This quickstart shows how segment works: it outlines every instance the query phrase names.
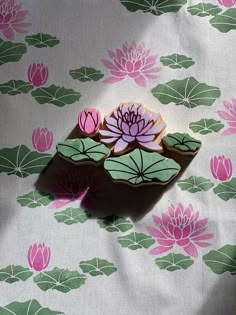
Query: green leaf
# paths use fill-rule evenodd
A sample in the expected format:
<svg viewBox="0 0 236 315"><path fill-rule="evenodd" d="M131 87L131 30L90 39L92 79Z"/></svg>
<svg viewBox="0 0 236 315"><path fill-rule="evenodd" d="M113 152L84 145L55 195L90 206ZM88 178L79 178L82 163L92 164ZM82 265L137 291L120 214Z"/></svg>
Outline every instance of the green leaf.
<svg viewBox="0 0 236 315"><path fill-rule="evenodd" d="M37 33L39 34L32 35L28 35L25 37L25 41L29 44L27 45L33 46L38 48L49 47L53 47L61 42L55 37L49 34Z"/></svg>
<svg viewBox="0 0 236 315"><path fill-rule="evenodd" d="M77 271L71 271L67 269L60 269L56 267L53 270L45 272L41 272L36 276L34 277L34 281L41 290L46 291L50 289L59 291L65 293L66 293L74 289L78 289L81 285L85 284L86 279L85 275L81 274Z"/></svg>
<svg viewBox="0 0 236 315"><path fill-rule="evenodd" d="M236 275L236 245L226 245L217 250L212 250L207 254L203 256L203 260L208 267L215 273L217 274L221 274L225 272L230 272L232 276L233 275Z"/></svg>
<svg viewBox="0 0 236 315"><path fill-rule="evenodd" d="M62 211L54 213L54 217L59 223L63 223L67 225L70 225L78 223L83 223L88 220L90 216L89 215L86 211L80 208L74 208L70 207Z"/></svg>
<svg viewBox="0 0 236 315"><path fill-rule="evenodd" d="M91 81L97 81L104 77L104 74L100 73L102 72L93 68L85 67L81 67L80 69L70 70L69 73L72 77L74 79L76 79L82 82Z"/></svg>
<svg viewBox="0 0 236 315"><path fill-rule="evenodd" d="M66 88L53 85L49 86L51 87L42 87L32 91L31 94L39 104L52 104L57 106L60 107L64 106L68 104L72 104L79 100L81 95L80 93L75 91L72 89L66 89Z"/></svg>
<svg viewBox="0 0 236 315"><path fill-rule="evenodd" d="M222 200L227 201L230 199L235 199L236 197L236 179L235 177L230 180L231 181L225 182L223 182L217 185L213 190L216 195L222 199Z"/></svg>
<svg viewBox="0 0 236 315"><path fill-rule="evenodd" d="M97 221L100 227L104 229L109 232L125 232L131 229L133 226L130 221L122 217L116 216L113 215L113 216L103 218L99 218Z"/></svg>
<svg viewBox="0 0 236 315"><path fill-rule="evenodd" d="M88 273L92 276L104 275L109 276L113 273L117 271L117 268L113 265L115 264L111 263L104 259L97 258L93 258L92 260L85 261L81 261L79 265L82 270L84 273Z"/></svg>
<svg viewBox="0 0 236 315"><path fill-rule="evenodd" d="M5 172L9 175L14 174L18 176L23 178L28 176L31 174L41 173L46 166L48 165L52 158L51 154L40 153L33 151L29 149L24 145L20 145L13 148L4 148L0 150L0 173Z"/></svg>
<svg viewBox="0 0 236 315"><path fill-rule="evenodd" d="M1 84L0 85L0 92L3 94L15 95L23 93L25 94L29 92L29 91L33 89L33 87L30 83L20 80L11 80L5 83Z"/></svg>
<svg viewBox="0 0 236 315"><path fill-rule="evenodd" d="M133 232L132 233L127 235L118 237L118 241L122 247L127 248L131 250L135 250L143 248L148 248L155 243L155 240L150 237L150 236L143 233L139 233Z"/></svg>
<svg viewBox="0 0 236 315"><path fill-rule="evenodd" d="M109 173L114 180L124 181L128 182L133 185L143 184L147 182L159 183L167 182L177 175L181 167L173 160L165 157L157 153L153 152L152 153L144 151L140 149L135 149L129 154L117 157L108 158L105 160L104 167Z"/></svg>
<svg viewBox="0 0 236 315"><path fill-rule="evenodd" d="M10 265L2 269L0 269L0 282L3 281L4 281L11 284L16 282L19 281L25 281L34 274L31 272L29 268L27 268L17 265Z"/></svg>
<svg viewBox="0 0 236 315"><path fill-rule="evenodd" d="M22 57L27 51L26 45L23 43L14 43L10 41L3 41L0 37L0 65L11 62L15 62L19 61Z"/></svg>
<svg viewBox="0 0 236 315"><path fill-rule="evenodd" d="M170 134L170 133L163 137L163 141L165 145L166 145L168 150L179 152L185 154L196 154L199 150L201 146L201 141L196 139L192 137L186 133L176 133Z"/></svg>
<svg viewBox="0 0 236 315"><path fill-rule="evenodd" d="M36 191L32 191L27 194L20 196L17 197L17 202L23 207L34 208L42 206L46 206L55 199L49 194Z"/></svg>
<svg viewBox="0 0 236 315"><path fill-rule="evenodd" d="M185 256L181 254L177 254L171 253L166 256L162 256L161 258L156 258L155 262L157 266L161 269L165 269L172 272L173 271L179 270L182 269L188 269L194 262L189 256Z"/></svg>
<svg viewBox="0 0 236 315"><path fill-rule="evenodd" d="M210 16L214 16L218 14L218 13L222 11L223 10L219 7L210 3L205 3L201 2L197 4L189 7L188 6L187 10L191 15L195 15L201 17Z"/></svg>
<svg viewBox="0 0 236 315"><path fill-rule="evenodd" d="M89 138L80 139L76 138L78 139L71 139L73 140L68 139L63 142L59 142L57 146L57 151L62 157L71 159L74 162L93 162L97 163L101 162L109 155L110 151L104 144L95 141Z"/></svg>
<svg viewBox="0 0 236 315"><path fill-rule="evenodd" d="M199 133L203 135L205 135L209 133L218 132L224 127L224 124L221 123L221 121L218 121L214 119L210 119L204 118L198 121L194 122L193 122L189 124L189 128L195 133Z"/></svg>
<svg viewBox="0 0 236 315"><path fill-rule="evenodd" d="M183 180L179 180L177 183L177 185L182 189L180 190L187 191L193 193L195 193L201 191L207 191L213 187L214 185L210 180L203 177L192 176L188 178Z"/></svg>
<svg viewBox="0 0 236 315"><path fill-rule="evenodd" d="M186 4L187 0L161 0L157 1L149 0L120 0L122 4L126 7L128 11L133 12L140 10L145 13L150 13L157 16L165 13L172 12L176 12L185 4Z"/></svg>
<svg viewBox="0 0 236 315"><path fill-rule="evenodd" d="M218 15L217 15L210 20L210 24L221 32L225 33L230 31L232 30L236 30L236 8L232 8L223 12L222 14Z"/></svg>
<svg viewBox="0 0 236 315"><path fill-rule="evenodd" d="M34 299L23 302L18 302L16 301L2 307L0 305L0 315L57 315L64 314L64 313L57 311L53 311L40 305L38 301Z"/></svg>
<svg viewBox="0 0 236 315"><path fill-rule="evenodd" d="M153 96L157 98L162 104L168 104L172 102L177 105L183 105L188 108L192 108L203 105L208 106L212 105L215 101L220 95L220 91L219 88L212 86L208 86L207 84L198 82L195 78L191 77L181 80L173 80L168 82L164 84L160 84L153 88L151 92L152 92Z"/></svg>
<svg viewBox="0 0 236 315"><path fill-rule="evenodd" d="M170 55L161 57L160 59L161 63L165 66L167 66L173 69L184 68L186 69L190 67L195 64L195 60L194 62L192 58L183 55L175 54L177 53Z"/></svg>

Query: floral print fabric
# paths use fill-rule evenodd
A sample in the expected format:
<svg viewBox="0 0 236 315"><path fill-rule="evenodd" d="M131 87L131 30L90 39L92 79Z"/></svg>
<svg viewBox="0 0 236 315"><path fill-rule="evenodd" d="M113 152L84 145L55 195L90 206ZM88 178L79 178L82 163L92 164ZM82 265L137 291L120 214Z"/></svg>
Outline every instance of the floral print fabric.
<svg viewBox="0 0 236 315"><path fill-rule="evenodd" d="M0 0L0 101L1 105L0 126L0 258L0 315L63 314L70 315L89 314L182 314L235 314L236 239L235 235L236 221L235 205L236 191L235 155L236 120L235 55L236 1L138 0L58 1ZM135 138L145 144L146 138L153 142L152 127L167 133L178 130L202 141L202 148L192 160L185 156L174 157L183 169L173 182L165 186L149 186L136 188L120 183L113 183L101 166L85 165L79 166L62 159L56 152L57 142L89 134L96 138L101 119L96 110L108 118L103 139L123 148L131 144ZM145 111L124 113L111 118L112 111L121 104L138 102L151 111L150 115ZM153 113L159 113L165 123L154 123ZM125 132L125 140L121 136L121 130Z"/></svg>

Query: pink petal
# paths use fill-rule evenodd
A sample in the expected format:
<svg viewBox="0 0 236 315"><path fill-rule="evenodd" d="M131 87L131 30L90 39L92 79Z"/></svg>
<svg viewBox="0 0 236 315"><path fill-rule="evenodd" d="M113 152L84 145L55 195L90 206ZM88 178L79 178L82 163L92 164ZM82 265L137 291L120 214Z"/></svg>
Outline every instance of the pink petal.
<svg viewBox="0 0 236 315"><path fill-rule="evenodd" d="M177 226L175 226L174 229L173 233L176 240L183 238L182 237L182 230Z"/></svg>
<svg viewBox="0 0 236 315"><path fill-rule="evenodd" d="M142 69L142 73L146 75L147 74L149 74L161 71L162 68L160 67L156 67L154 68L153 68L145 70Z"/></svg>
<svg viewBox="0 0 236 315"><path fill-rule="evenodd" d="M114 138L104 138L100 140L100 141L104 143L108 143L109 144L110 143L114 143L112 142L117 141L117 138L113 137Z"/></svg>
<svg viewBox="0 0 236 315"><path fill-rule="evenodd" d="M9 27L10 28L2 30L2 32L7 39L10 40L14 40L14 36L15 38L14 34L13 29Z"/></svg>
<svg viewBox="0 0 236 315"><path fill-rule="evenodd" d="M119 138L120 136L120 132L118 133L107 130L103 130L103 129L98 132L103 136L110 137L115 137Z"/></svg>
<svg viewBox="0 0 236 315"><path fill-rule="evenodd" d="M36 254L34 258L33 264L33 268L37 271L41 271L42 270L44 266L43 265L43 258L42 251L39 249Z"/></svg>
<svg viewBox="0 0 236 315"><path fill-rule="evenodd" d="M146 87L146 78L145 80L144 76L140 75L139 77L134 79L137 84L142 87Z"/></svg>
<svg viewBox="0 0 236 315"><path fill-rule="evenodd" d="M138 124L137 123L133 123L135 124L131 125L130 129L130 133L132 136L136 136L138 132Z"/></svg>
<svg viewBox="0 0 236 315"><path fill-rule="evenodd" d="M202 228L200 228L196 230L194 230L194 232L189 236L192 238L201 234L208 228L206 227Z"/></svg>
<svg viewBox="0 0 236 315"><path fill-rule="evenodd" d="M161 129L162 131L165 127L166 126L165 123L160 123L156 125L148 130L145 134L146 135L152 135L152 134L154 135L160 132L161 132Z"/></svg>
<svg viewBox="0 0 236 315"><path fill-rule="evenodd" d="M110 77L108 78L104 80L103 79L103 83L115 83L124 79L124 77L120 78L114 77Z"/></svg>
<svg viewBox="0 0 236 315"><path fill-rule="evenodd" d="M156 228L149 226L147 226L147 229L150 234L155 237L159 238L166 239L166 236L158 230Z"/></svg>
<svg viewBox="0 0 236 315"><path fill-rule="evenodd" d="M147 74L145 74L145 77L152 79L155 79L161 77L159 75Z"/></svg>
<svg viewBox="0 0 236 315"><path fill-rule="evenodd" d="M198 257L198 253L196 248L194 244L193 243L189 243L188 245L184 247L184 251L188 254L193 257Z"/></svg>
<svg viewBox="0 0 236 315"><path fill-rule="evenodd" d="M161 246L160 246L153 248L149 253L149 254L156 255L161 254L172 249L174 247L172 246L167 247Z"/></svg>
<svg viewBox="0 0 236 315"><path fill-rule="evenodd" d="M184 247L185 246L189 243L189 239L188 238L184 238L186 239L183 239L176 241L177 245Z"/></svg>
<svg viewBox="0 0 236 315"><path fill-rule="evenodd" d="M50 248L49 247L45 247L46 250L47 248L47 252L45 251L43 252L45 252L44 257L45 261L44 259L44 269L47 268L48 265L50 261L51 253Z"/></svg>
<svg viewBox="0 0 236 315"><path fill-rule="evenodd" d="M136 78L140 76L140 71L133 71L135 72L128 73L128 76L131 78Z"/></svg>
<svg viewBox="0 0 236 315"><path fill-rule="evenodd" d="M158 225L162 224L162 222L160 218L161 217L155 216L157 215L152 215L152 216L154 223L156 223Z"/></svg>
<svg viewBox="0 0 236 315"><path fill-rule="evenodd" d="M160 238L162 239L157 239L157 240L160 245L167 246L171 246L175 244L175 240L164 239Z"/></svg>
<svg viewBox="0 0 236 315"><path fill-rule="evenodd" d="M220 115L219 116L225 120L235 120L233 116L232 116L226 112L222 111L218 111L216 112Z"/></svg>
<svg viewBox="0 0 236 315"><path fill-rule="evenodd" d="M156 143L154 142L149 142L145 143L141 143L142 147L146 148L153 151L157 151L162 150L162 147Z"/></svg>
<svg viewBox="0 0 236 315"><path fill-rule="evenodd" d="M189 225L185 226L182 232L183 234L183 238L187 237L188 236L189 236L191 229Z"/></svg>
<svg viewBox="0 0 236 315"><path fill-rule="evenodd" d="M195 227L195 229L202 228L206 226L208 222L208 219L206 218L201 220L200 220L196 222Z"/></svg>
<svg viewBox="0 0 236 315"><path fill-rule="evenodd" d="M122 137L123 140L129 143L133 142L135 139L135 137L128 135L123 134Z"/></svg>
<svg viewBox="0 0 236 315"><path fill-rule="evenodd" d="M138 69L140 68L142 63L141 60L139 60L135 62L134 67L134 71L140 70Z"/></svg>
<svg viewBox="0 0 236 315"><path fill-rule="evenodd" d="M117 77L121 78L119 77L123 78L127 76L127 73L122 71L116 71L112 70L111 73L113 76Z"/></svg>
<svg viewBox="0 0 236 315"><path fill-rule="evenodd" d="M118 71L119 69L119 68L109 61L105 59L102 59L102 62L105 67L109 69Z"/></svg>
<svg viewBox="0 0 236 315"><path fill-rule="evenodd" d="M128 60L126 63L126 70L129 72L133 72L134 70L134 66L132 62Z"/></svg>
<svg viewBox="0 0 236 315"><path fill-rule="evenodd" d="M236 133L236 128L229 128L225 130L224 129L223 133L220 133L225 136L231 135Z"/></svg>
<svg viewBox="0 0 236 315"><path fill-rule="evenodd" d="M209 233L199 236L195 237L191 237L191 241L192 239L196 244L196 241L207 240L207 239L211 239L214 235L213 233Z"/></svg>
<svg viewBox="0 0 236 315"><path fill-rule="evenodd" d="M62 207L70 203L71 200L65 199L59 199L55 201L51 203L50 202L49 208L52 209L57 209Z"/></svg>
<svg viewBox="0 0 236 315"><path fill-rule="evenodd" d="M212 243L203 242L195 241L194 242L195 244L201 247L207 247L212 245Z"/></svg>

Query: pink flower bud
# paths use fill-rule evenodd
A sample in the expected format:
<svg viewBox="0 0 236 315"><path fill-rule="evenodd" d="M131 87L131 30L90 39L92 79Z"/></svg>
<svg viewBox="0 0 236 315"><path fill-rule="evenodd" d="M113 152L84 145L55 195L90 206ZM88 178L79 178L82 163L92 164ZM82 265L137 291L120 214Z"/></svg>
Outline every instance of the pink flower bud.
<svg viewBox="0 0 236 315"><path fill-rule="evenodd" d="M32 142L33 146L36 150L40 152L44 152L50 149L52 145L53 141L53 133L46 128L38 128L34 130L32 136Z"/></svg>
<svg viewBox="0 0 236 315"><path fill-rule="evenodd" d="M83 111L79 113L78 120L79 128L82 133L87 136L95 136L98 132L100 128L101 122L101 117L100 112L96 109L90 108L88 108Z"/></svg>
<svg viewBox="0 0 236 315"><path fill-rule="evenodd" d="M40 244L42 243L37 244L35 243L29 247L28 254L28 262L31 268L32 268L37 271L40 271L44 269L48 266L50 259L50 248L45 246L45 244Z"/></svg>
<svg viewBox="0 0 236 315"><path fill-rule="evenodd" d="M36 63L29 65L28 70L28 78L29 82L35 86L35 87L39 87L43 85L47 82L48 76L48 68L43 65L42 63L40 64L34 64Z"/></svg>
<svg viewBox="0 0 236 315"><path fill-rule="evenodd" d="M236 0L218 0L219 3L223 6L229 8L227 7L231 7L235 5L236 4Z"/></svg>
<svg viewBox="0 0 236 315"><path fill-rule="evenodd" d="M210 166L213 177L221 181L224 181L229 179L232 175L232 163L230 159L229 158L225 158L223 154L222 156L214 156L210 161Z"/></svg>

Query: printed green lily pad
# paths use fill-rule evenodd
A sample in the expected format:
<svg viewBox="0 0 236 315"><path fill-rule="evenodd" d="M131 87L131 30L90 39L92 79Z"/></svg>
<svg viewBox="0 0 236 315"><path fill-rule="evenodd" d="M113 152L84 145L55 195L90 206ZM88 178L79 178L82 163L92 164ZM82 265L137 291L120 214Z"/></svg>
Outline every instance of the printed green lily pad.
<svg viewBox="0 0 236 315"><path fill-rule="evenodd" d="M200 120L199 121L193 122L189 124L189 128L195 133L199 133L203 135L204 135L215 132L215 133L219 132L223 127L224 129L224 123L223 125L221 121L214 120L216 119L210 119L204 118Z"/></svg>
<svg viewBox="0 0 236 315"><path fill-rule="evenodd" d="M23 302L21 302L15 301L7 305L0 307L0 314L3 315L58 315L62 314L63 315L65 313L58 311L54 311L48 308L42 306L37 300L34 299Z"/></svg>
<svg viewBox="0 0 236 315"><path fill-rule="evenodd" d="M165 66L167 66L173 69L185 68L186 69L190 67L195 64L195 60L194 62L193 59L184 55L176 54L177 53L170 55L166 56L162 56L160 59L160 62Z"/></svg>
<svg viewBox="0 0 236 315"><path fill-rule="evenodd" d="M203 260L208 267L215 273L217 274L221 274L225 272L230 272L232 276L233 275L236 275L236 245L226 245L216 250L212 250L207 254L203 256Z"/></svg>
<svg viewBox="0 0 236 315"><path fill-rule="evenodd" d="M113 215L113 216L103 218L99 218L97 221L100 227L104 229L109 232L125 232L131 229L133 226L130 220L126 219L122 217L116 216Z"/></svg>
<svg viewBox="0 0 236 315"><path fill-rule="evenodd" d="M0 173L5 172L9 175L14 174L18 176L23 178L28 176L31 174L41 173L47 165L48 165L52 158L50 154L35 152L37 151L32 151L24 145L20 145L13 148L4 148L0 150Z"/></svg>
<svg viewBox="0 0 236 315"><path fill-rule="evenodd" d="M25 94L29 92L29 91L33 89L33 85L30 84L30 83L20 80L11 80L5 83L1 84L0 85L0 92L3 94L15 95L24 93Z"/></svg>
<svg viewBox="0 0 236 315"><path fill-rule="evenodd" d="M54 217L59 223L63 223L67 225L70 225L78 223L82 223L86 222L89 218L90 217L88 213L84 210L80 208L74 208L70 207L62 211L54 213Z"/></svg>
<svg viewBox="0 0 236 315"><path fill-rule="evenodd" d="M40 104L52 104L56 106L60 107L64 106L68 104L72 104L79 100L81 95L80 93L75 91L72 89L67 89L63 87L52 85L48 87L41 87L31 92L32 97Z"/></svg>
<svg viewBox="0 0 236 315"><path fill-rule="evenodd" d="M139 233L133 232L127 235L118 237L118 241L121 246L125 248L127 248L131 250L135 250L144 248L148 248L155 243L155 240L150 236L143 233Z"/></svg>
<svg viewBox="0 0 236 315"><path fill-rule="evenodd" d="M74 289L78 289L81 285L85 284L86 278L86 276L82 274L77 271L71 271L67 269L61 269L57 267L54 267L54 269L50 271L44 271L40 272L37 276L34 277L34 281L39 288L43 291L46 291L50 289L59 291L65 293L66 293Z"/></svg>
<svg viewBox="0 0 236 315"><path fill-rule="evenodd" d="M191 177L181 180L178 181L177 184L181 189L181 190L190 192L191 193L195 193L201 191L207 191L213 187L215 185L210 180L203 177L191 176Z"/></svg>
<svg viewBox="0 0 236 315"><path fill-rule="evenodd" d="M15 62L19 61L22 57L27 51L26 45L23 43L14 43L10 41L5 41L0 38L0 65L11 62Z"/></svg>
<svg viewBox="0 0 236 315"><path fill-rule="evenodd" d="M156 258L155 262L157 266L161 269L165 269L172 272L178 270L184 269L185 270L189 268L194 262L190 257L191 256L185 256L181 254L180 254L171 253L166 256L163 256L159 258Z"/></svg>
<svg viewBox="0 0 236 315"><path fill-rule="evenodd" d="M147 152L143 150L139 149L135 149L129 154L123 155L123 156L107 158L105 161L104 166L105 169L115 181L123 181L132 185L139 185L147 183L163 184L168 182L175 177L178 173L180 169L180 165L173 160L165 157L157 153L153 152Z"/></svg>
<svg viewBox="0 0 236 315"><path fill-rule="evenodd" d="M94 276L104 275L109 276L113 273L117 271L117 269L114 265L114 264L104 259L101 259L96 257L91 260L85 261L81 261L79 265L82 270L84 273L88 273L89 275Z"/></svg>
<svg viewBox="0 0 236 315"><path fill-rule="evenodd" d="M195 107L204 105L207 106L211 106L220 95L220 91L219 88L202 83L193 78L194 77L189 77L182 80L172 80L166 83L157 85L152 91L153 96L157 98L162 104L166 104L173 103L177 105L182 105L190 109Z"/></svg>
<svg viewBox="0 0 236 315"><path fill-rule="evenodd" d="M49 34L37 33L39 34L32 35L28 35L25 37L25 41L29 44L27 45L33 46L37 48L49 47L53 47L58 44L59 44L60 41L54 36L52 36Z"/></svg>
<svg viewBox="0 0 236 315"><path fill-rule="evenodd" d="M176 12L181 9L181 7L185 4L186 4L187 0L161 0L157 1L149 0L140 0L136 1L132 0L120 0L122 4L126 7L128 11L133 12L140 10L145 13L150 13L157 16L170 12Z"/></svg>
<svg viewBox="0 0 236 315"><path fill-rule="evenodd" d="M87 67L81 67L81 68L73 70L70 70L69 73L72 77L74 79L76 79L82 82L91 81L97 81L104 77L104 73L103 75L100 70L97 70L93 68Z"/></svg>
<svg viewBox="0 0 236 315"><path fill-rule="evenodd" d="M210 20L210 24L221 32L226 33L232 30L236 30L236 8L232 8L227 10L222 13L215 16Z"/></svg>
<svg viewBox="0 0 236 315"><path fill-rule="evenodd" d="M73 162L77 164L78 163L82 163L87 162L99 164L100 163L110 154L110 150L103 144L95 141L89 138L86 138L82 139L68 139L63 142L59 142L57 146L57 152L64 158L69 159Z"/></svg>
<svg viewBox="0 0 236 315"><path fill-rule="evenodd" d="M21 196L18 196L17 198L17 202L23 207L35 208L38 207L42 206L46 206L54 200L53 196L49 194L36 191L33 191L29 193Z"/></svg>
<svg viewBox="0 0 236 315"><path fill-rule="evenodd" d="M201 17L210 16L214 16L218 14L218 13L222 11L222 9L216 5L214 5L210 3L205 3L201 2L197 4L189 7L188 6L187 10L191 15L195 15Z"/></svg>
<svg viewBox="0 0 236 315"><path fill-rule="evenodd" d="M231 181L225 182L223 182L217 185L213 190L216 195L220 198L225 201L227 201L231 199L236 199L236 178L235 177L230 180Z"/></svg>
<svg viewBox="0 0 236 315"><path fill-rule="evenodd" d="M165 136L162 138L164 144L167 148L168 150L177 152L178 153L189 155L195 155L199 150L201 146L201 141L196 139L192 137L186 133L176 133L170 134L170 133Z"/></svg>
<svg viewBox="0 0 236 315"><path fill-rule="evenodd" d="M0 269L0 282L3 281L4 281L11 284L20 281L25 281L34 274L33 273L29 268L26 268L19 265L10 265L2 269Z"/></svg>

